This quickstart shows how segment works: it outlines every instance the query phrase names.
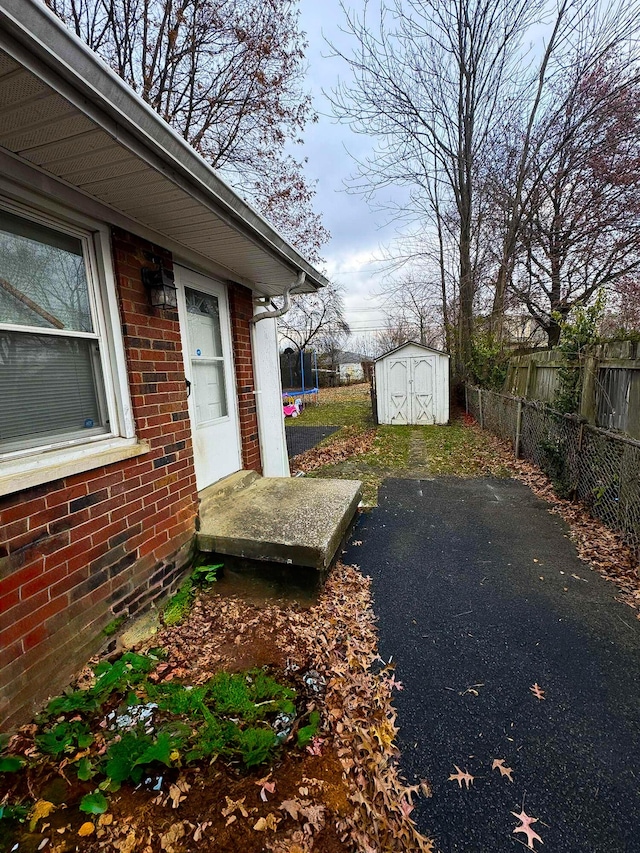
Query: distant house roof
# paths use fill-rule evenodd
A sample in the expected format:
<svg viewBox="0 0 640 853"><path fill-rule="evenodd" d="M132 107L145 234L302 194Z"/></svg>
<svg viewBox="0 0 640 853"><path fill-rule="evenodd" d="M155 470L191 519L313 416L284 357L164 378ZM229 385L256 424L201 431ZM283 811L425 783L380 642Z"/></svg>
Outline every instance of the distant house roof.
<svg viewBox="0 0 640 853"><path fill-rule="evenodd" d="M349 364L360 364L363 362L372 361L369 357L358 353L346 351L339 351L333 355L332 359L335 364L340 364L344 365Z"/></svg>
<svg viewBox="0 0 640 853"><path fill-rule="evenodd" d="M375 360L376 362L410 345L418 347L426 351L445 356L450 359L450 354L438 349L424 345L413 340L409 340L379 356Z"/></svg>
<svg viewBox="0 0 640 853"><path fill-rule="evenodd" d="M200 267L212 270L216 275L242 283L267 296L280 295L302 271L307 279L298 292L312 292L329 282L252 207L239 197L201 156L39 0L4 0L0 7L0 155L6 159L2 170L27 185L33 184L34 168L42 184L53 174L59 201L69 204L69 187L79 191L93 202L92 216L145 237Z"/></svg>

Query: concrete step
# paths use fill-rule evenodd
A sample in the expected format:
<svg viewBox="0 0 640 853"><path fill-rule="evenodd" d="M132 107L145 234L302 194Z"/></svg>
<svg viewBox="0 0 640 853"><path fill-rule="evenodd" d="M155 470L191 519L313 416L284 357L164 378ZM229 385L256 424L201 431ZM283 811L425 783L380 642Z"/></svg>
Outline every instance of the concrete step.
<svg viewBox="0 0 640 853"><path fill-rule="evenodd" d="M200 503L200 530L196 538L199 550L253 559L306 566L322 570L329 566L355 514L362 495L362 487L359 481L294 478L264 478L254 472L237 472L256 476L228 478L220 484L221 490L210 494Z"/></svg>

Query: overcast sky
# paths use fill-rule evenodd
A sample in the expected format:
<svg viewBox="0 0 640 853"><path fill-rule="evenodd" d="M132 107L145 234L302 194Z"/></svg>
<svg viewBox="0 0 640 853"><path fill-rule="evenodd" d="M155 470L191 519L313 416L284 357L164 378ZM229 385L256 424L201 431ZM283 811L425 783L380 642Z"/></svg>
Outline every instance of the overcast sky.
<svg viewBox="0 0 640 853"><path fill-rule="evenodd" d="M352 133L348 127L339 125L331 115L330 105L321 91L333 89L340 75L348 80L348 71L340 60L329 56L330 50L322 36L344 48L350 43L339 29L344 17L337 0L300 0L301 28L306 33L309 44L307 52L308 69L306 82L319 116L319 122L306 128L304 146L296 146L294 155L308 158L307 175L318 182L315 209L322 213L325 226L331 233L332 239L322 250L329 277L345 287L347 318L354 332L381 326L382 316L370 294L381 279L373 274L379 265L374 261L381 256L381 247L392 242L395 231L393 226L384 227L384 215L371 211L363 198L344 192L344 182L354 170L354 163L348 152L360 156L369 151L372 143L366 138Z"/></svg>

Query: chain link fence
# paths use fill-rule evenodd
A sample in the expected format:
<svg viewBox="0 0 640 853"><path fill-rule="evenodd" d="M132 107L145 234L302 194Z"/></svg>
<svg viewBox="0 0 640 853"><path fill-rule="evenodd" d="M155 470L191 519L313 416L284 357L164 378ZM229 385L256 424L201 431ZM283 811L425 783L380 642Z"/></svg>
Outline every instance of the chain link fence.
<svg viewBox="0 0 640 853"><path fill-rule="evenodd" d="M592 426L578 416L560 414L546 404L466 386L466 409L482 427L510 442L516 457L527 459L547 473L560 497L578 500L585 504L593 516L620 534L625 542L640 556L640 442L623 435Z"/></svg>

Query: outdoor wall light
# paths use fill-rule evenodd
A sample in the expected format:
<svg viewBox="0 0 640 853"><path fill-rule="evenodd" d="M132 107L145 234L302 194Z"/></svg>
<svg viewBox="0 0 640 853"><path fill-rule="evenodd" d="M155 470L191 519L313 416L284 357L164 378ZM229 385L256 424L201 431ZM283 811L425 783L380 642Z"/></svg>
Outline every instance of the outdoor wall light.
<svg viewBox="0 0 640 853"><path fill-rule="evenodd" d="M177 309L177 290L175 285L174 276L172 272L164 268L162 258L149 254L148 259L158 266L155 270L144 266L141 270L142 282L148 293L150 305L155 308L166 309Z"/></svg>

